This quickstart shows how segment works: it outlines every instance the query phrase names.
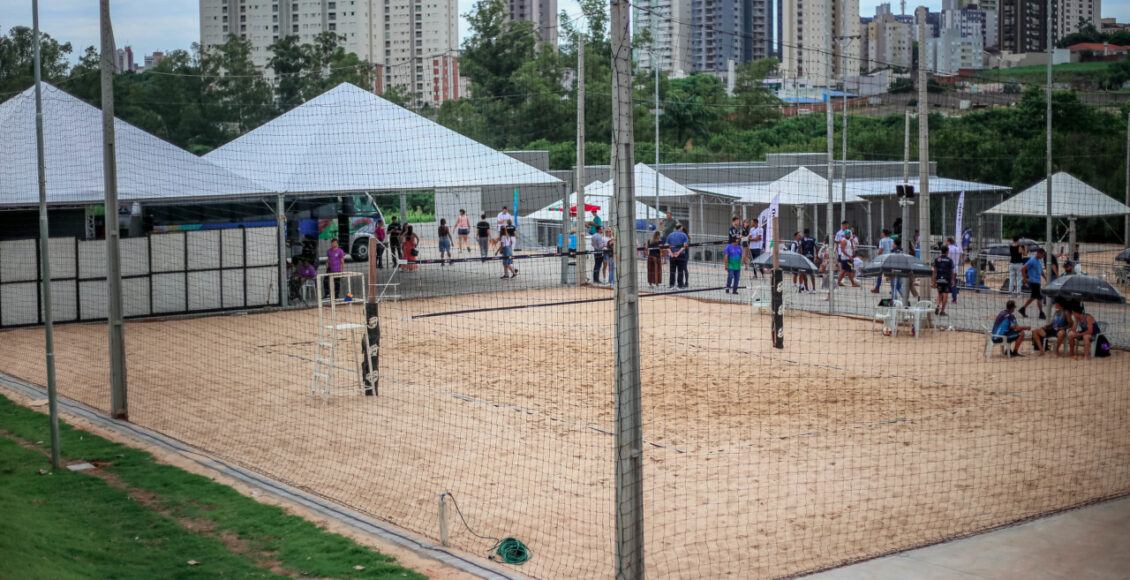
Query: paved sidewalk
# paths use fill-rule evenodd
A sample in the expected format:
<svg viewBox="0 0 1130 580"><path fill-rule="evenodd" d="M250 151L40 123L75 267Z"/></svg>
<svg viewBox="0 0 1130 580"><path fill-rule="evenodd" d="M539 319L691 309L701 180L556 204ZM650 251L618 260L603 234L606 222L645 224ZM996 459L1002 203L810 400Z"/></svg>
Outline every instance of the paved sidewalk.
<svg viewBox="0 0 1130 580"><path fill-rule="evenodd" d="M1123 498L1070 511L972 537L900 553L804 577L805 580L860 580L869 579L930 580L1124 580L1130 578L1130 498Z"/></svg>

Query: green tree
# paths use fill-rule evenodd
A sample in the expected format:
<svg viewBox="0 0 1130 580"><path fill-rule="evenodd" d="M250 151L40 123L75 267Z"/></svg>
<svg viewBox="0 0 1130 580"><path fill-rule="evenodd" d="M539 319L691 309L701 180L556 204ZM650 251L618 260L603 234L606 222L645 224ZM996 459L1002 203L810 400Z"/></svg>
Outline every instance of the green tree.
<svg viewBox="0 0 1130 580"><path fill-rule="evenodd" d="M752 129L763 126L781 117L778 107L781 103L774 93L763 85L763 80L778 69L779 63L774 57L743 63L738 69L734 89L735 121L739 129Z"/></svg>
<svg viewBox="0 0 1130 580"><path fill-rule="evenodd" d="M273 117L274 96L271 86L251 62L251 42L230 34L224 43L202 53L200 64L202 75L209 80L208 92L214 100L215 105L212 111L217 121L228 124L239 134L249 131Z"/></svg>
<svg viewBox="0 0 1130 580"><path fill-rule="evenodd" d="M10 29L7 35L0 34L0 100L13 93L21 92L34 84L34 45L32 28L17 26ZM57 83L67 76L69 66L67 58L73 51L70 42L61 44L49 35L40 31L40 42L41 78L44 82Z"/></svg>

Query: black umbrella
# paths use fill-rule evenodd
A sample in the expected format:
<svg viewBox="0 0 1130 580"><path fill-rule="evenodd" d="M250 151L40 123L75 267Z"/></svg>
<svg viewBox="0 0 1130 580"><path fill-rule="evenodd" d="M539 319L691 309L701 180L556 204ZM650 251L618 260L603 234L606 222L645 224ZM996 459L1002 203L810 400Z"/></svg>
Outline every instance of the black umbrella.
<svg viewBox="0 0 1130 580"><path fill-rule="evenodd" d="M1064 275L1049 283L1042 290L1043 294L1050 297L1076 301L1114 303L1126 303L1125 297L1109 283L1101 279L1085 275Z"/></svg>
<svg viewBox="0 0 1130 580"><path fill-rule="evenodd" d="M813 262L801 254L789 251L779 251L779 269L786 272L805 273L816 273L818 269ZM773 260L772 250L762 254L751 263L767 268L772 268Z"/></svg>
<svg viewBox="0 0 1130 580"><path fill-rule="evenodd" d="M860 274L864 277L875 276L908 277L912 276L919 277L928 277L932 275L933 271L931 267L921 260L912 255L903 253L880 254L874 260L863 267Z"/></svg>
<svg viewBox="0 0 1130 580"><path fill-rule="evenodd" d="M1011 243L991 244L983 250L982 255L995 256L1009 256ZM1022 247L1026 247L1029 255L1034 255L1041 247L1036 241L1026 238L1021 238L1019 242Z"/></svg>
<svg viewBox="0 0 1130 580"><path fill-rule="evenodd" d="M1130 263L1130 248L1127 248L1118 253L1115 258L1116 261L1121 261L1125 262Z"/></svg>

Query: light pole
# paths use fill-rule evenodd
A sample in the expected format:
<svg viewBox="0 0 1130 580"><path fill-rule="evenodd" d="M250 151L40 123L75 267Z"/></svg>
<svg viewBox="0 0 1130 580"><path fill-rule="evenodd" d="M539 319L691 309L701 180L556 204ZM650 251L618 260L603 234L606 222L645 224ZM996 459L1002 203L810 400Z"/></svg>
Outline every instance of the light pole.
<svg viewBox="0 0 1130 580"><path fill-rule="evenodd" d="M843 107L841 179L841 191L840 212L841 222L846 220L846 179L847 157L847 95L846 91L847 61L847 47L860 35L838 36L836 40L841 50L841 91ZM831 103L831 97L828 102Z"/></svg>

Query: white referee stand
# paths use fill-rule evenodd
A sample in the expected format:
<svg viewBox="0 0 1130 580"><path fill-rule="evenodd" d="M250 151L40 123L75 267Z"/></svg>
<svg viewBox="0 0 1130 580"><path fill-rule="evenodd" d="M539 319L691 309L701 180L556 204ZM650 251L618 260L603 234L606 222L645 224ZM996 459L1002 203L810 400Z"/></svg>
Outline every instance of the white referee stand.
<svg viewBox="0 0 1130 580"><path fill-rule="evenodd" d="M311 386L311 397L317 399L320 395L324 406L331 395L362 395L366 386L363 371L363 358L368 358L368 368L375 373L375 348L369 344L365 315L366 292L363 274L355 272L322 273L317 276L318 333ZM323 284L329 284L330 296L323 296ZM338 288L343 298L336 298ZM338 349L344 349L345 353L338 353Z"/></svg>

